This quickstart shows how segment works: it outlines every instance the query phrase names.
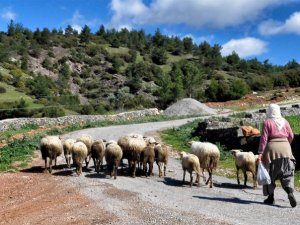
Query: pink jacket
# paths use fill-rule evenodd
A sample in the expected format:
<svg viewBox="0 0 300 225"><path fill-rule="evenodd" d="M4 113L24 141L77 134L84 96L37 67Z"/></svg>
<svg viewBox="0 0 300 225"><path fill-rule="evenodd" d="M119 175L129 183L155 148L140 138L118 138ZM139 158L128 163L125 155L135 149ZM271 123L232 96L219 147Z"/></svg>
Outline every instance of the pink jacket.
<svg viewBox="0 0 300 225"><path fill-rule="evenodd" d="M279 131L275 123L272 119L267 119L264 121L262 133L259 146L258 153L261 154L263 153L266 147L268 140L274 138L287 138L289 142L290 143L291 143L294 137L294 135L288 121L286 121L284 127L280 130Z"/></svg>

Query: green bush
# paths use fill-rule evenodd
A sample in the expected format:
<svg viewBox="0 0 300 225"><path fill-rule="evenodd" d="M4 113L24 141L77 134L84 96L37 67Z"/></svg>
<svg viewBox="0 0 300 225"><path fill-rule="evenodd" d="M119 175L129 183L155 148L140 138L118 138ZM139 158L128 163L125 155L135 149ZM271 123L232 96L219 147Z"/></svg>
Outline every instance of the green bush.
<svg viewBox="0 0 300 225"><path fill-rule="evenodd" d="M6 91L5 87L0 86L0 93L6 93Z"/></svg>

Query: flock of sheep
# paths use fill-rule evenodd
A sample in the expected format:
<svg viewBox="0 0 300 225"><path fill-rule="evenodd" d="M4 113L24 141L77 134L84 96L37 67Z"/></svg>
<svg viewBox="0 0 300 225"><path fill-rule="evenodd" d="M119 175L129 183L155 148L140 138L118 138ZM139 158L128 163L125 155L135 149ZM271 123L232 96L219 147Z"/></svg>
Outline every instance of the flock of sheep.
<svg viewBox="0 0 300 225"><path fill-rule="evenodd" d="M58 136L46 136L41 139L40 148L42 156L45 162L45 171L48 171L47 161L49 157L49 172L52 173L52 164L54 160L56 166L56 158L64 152L64 154L68 168L71 168L71 159L76 168L76 172L78 176L82 174L82 168L84 161L87 168L91 157L93 160L95 168L95 172L99 173L103 168L103 158L105 158L107 168L111 177L117 178L117 171L120 164L123 170L122 159L127 159L129 172L132 177L135 177L137 168L142 170L145 176L149 176L153 175L153 165L155 161L159 170L159 177L166 176L166 169L168 161L168 147L159 143L152 137L144 137L139 134L129 134L119 138L117 142L113 140L108 141L100 139L94 141L92 137L88 135L84 135L76 140L68 138L64 140ZM183 184L185 181L185 175L187 170L190 175L190 186L193 186L193 173L196 173L196 182L200 187L200 179L201 175L211 189L213 187L212 174L217 165L220 158L220 151L216 145L208 142L191 141L191 153L180 152L180 156L183 170ZM253 174L253 187L256 188L256 179L257 157L251 152L242 152L239 150L230 150L234 157L237 171L237 180L239 185L239 169L242 169L244 176L244 184L246 187L247 177L247 170ZM204 175L205 169L209 176L207 180Z"/></svg>

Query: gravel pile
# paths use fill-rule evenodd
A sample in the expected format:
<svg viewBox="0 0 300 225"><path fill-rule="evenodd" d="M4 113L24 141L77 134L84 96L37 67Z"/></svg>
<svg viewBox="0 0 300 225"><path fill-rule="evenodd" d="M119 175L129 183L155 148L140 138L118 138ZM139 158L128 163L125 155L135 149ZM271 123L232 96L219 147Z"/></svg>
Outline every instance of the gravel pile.
<svg viewBox="0 0 300 225"><path fill-rule="evenodd" d="M194 99L190 98L185 98L181 100L180 100L167 108L164 112L165 115L171 115L169 116L177 115L181 116L182 115L213 115L217 113L217 111Z"/></svg>

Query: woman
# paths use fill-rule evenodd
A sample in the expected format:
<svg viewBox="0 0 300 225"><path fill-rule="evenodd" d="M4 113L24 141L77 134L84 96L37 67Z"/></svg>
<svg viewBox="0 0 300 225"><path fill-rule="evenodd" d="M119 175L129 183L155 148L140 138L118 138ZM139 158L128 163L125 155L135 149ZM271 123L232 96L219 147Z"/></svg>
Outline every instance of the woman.
<svg viewBox="0 0 300 225"><path fill-rule="evenodd" d="M275 181L280 180L283 189L287 192L291 207L295 207L297 204L296 200L293 194L294 188L294 181L295 159L292 153L291 147L290 143L292 142L294 136L288 121L283 118L280 111L280 107L276 104L270 104L267 111L267 119L264 121L263 128L258 151L259 155L259 160L262 160L266 168L269 172L271 180L271 184L267 185L263 185L263 193L266 197L268 194L268 198L264 200L264 204L274 204L274 191L276 186Z"/></svg>

